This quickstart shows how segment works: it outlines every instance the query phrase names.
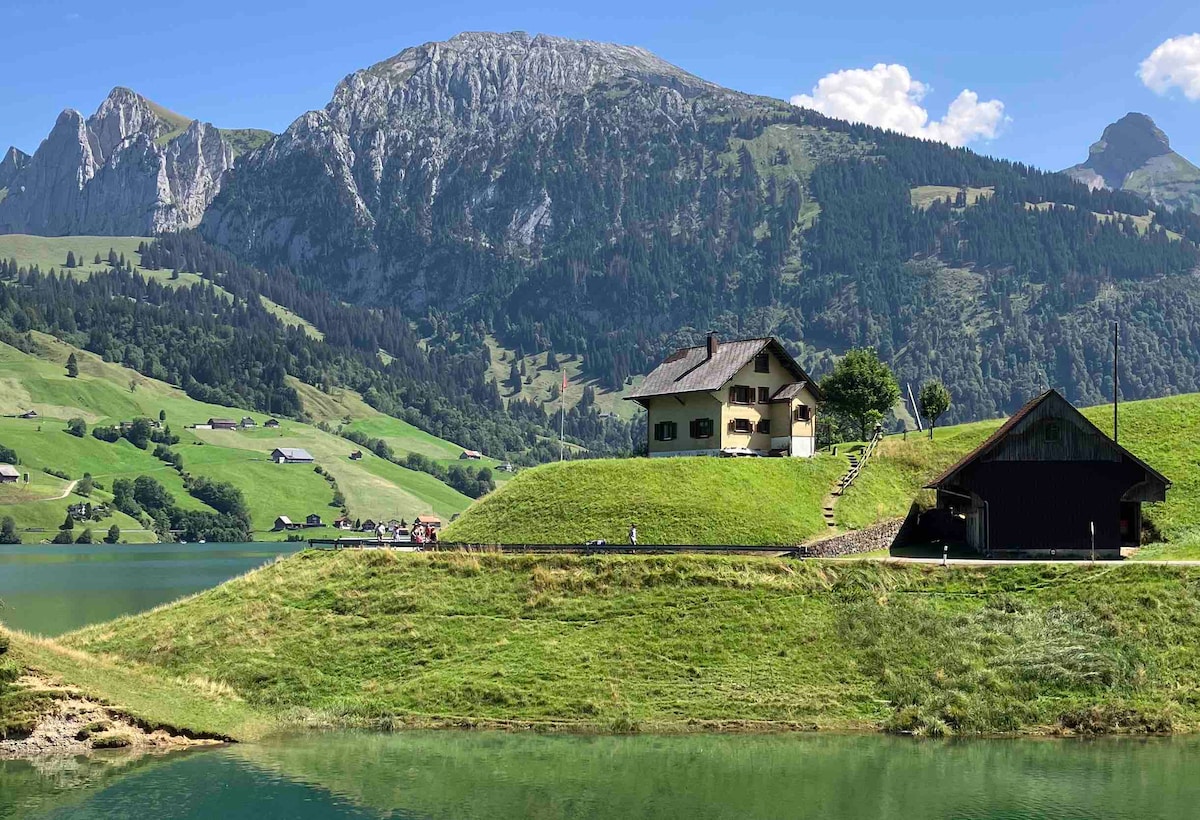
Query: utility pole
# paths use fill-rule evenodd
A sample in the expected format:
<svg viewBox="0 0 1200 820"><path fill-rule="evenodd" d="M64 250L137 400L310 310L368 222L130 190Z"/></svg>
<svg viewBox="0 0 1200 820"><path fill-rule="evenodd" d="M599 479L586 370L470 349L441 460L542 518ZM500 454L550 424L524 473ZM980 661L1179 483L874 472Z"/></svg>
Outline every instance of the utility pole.
<svg viewBox="0 0 1200 820"><path fill-rule="evenodd" d="M1119 322L1114 322L1113 337L1113 438L1114 442L1119 442L1118 433L1118 406L1119 374L1118 370L1119 358Z"/></svg>
<svg viewBox="0 0 1200 820"><path fill-rule="evenodd" d="M564 368L560 393L560 462L564 460L565 419L565 395L568 382L566 373Z"/></svg>

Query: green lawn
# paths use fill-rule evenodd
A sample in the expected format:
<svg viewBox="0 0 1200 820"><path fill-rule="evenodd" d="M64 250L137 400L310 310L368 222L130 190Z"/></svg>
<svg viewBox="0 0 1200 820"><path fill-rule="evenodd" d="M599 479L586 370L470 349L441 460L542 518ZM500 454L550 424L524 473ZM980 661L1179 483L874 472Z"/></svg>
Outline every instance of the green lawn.
<svg viewBox="0 0 1200 820"><path fill-rule="evenodd" d="M820 503L847 464L844 457L822 456L812 459L749 459L671 458L578 461L547 465L524 471L506 485L477 502L444 533L444 540L471 543L518 543L581 544L600 537L613 544L625 543L629 525L636 522L642 544L799 544L824 530Z"/></svg>
<svg viewBox="0 0 1200 820"><path fill-rule="evenodd" d="M940 567L717 556L527 556L494 554L310 550L181 602L66 635L62 643L170 680L210 679L258 713L382 729L411 725L477 725L630 731L766 728L879 729L927 734L1190 731L1200 724L1200 569L1190 567L1025 565L997 567Z"/></svg>

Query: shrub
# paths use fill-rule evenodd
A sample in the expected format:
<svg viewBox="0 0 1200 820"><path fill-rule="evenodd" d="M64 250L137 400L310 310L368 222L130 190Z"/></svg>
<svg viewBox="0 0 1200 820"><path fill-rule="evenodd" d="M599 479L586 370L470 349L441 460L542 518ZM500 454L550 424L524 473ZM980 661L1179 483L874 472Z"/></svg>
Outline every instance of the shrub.
<svg viewBox="0 0 1200 820"><path fill-rule="evenodd" d="M84 419L78 417L74 417L67 422L66 431L72 435L82 438L87 434L87 427Z"/></svg>

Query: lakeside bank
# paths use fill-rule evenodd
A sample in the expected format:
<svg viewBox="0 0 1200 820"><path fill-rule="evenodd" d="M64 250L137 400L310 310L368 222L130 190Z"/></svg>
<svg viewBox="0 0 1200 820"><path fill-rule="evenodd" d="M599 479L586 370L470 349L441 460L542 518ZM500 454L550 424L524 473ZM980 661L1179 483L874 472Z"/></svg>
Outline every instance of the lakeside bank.
<svg viewBox="0 0 1200 820"><path fill-rule="evenodd" d="M951 567L702 555L594 556L308 551L165 607L69 633L56 644L16 641L14 653L24 664L75 683L82 678L106 701L136 708L166 724L218 731L237 740L259 737L281 726L396 728L437 726L494 727L575 732L800 730L881 731L927 735L1149 733L1193 732L1200 723L1200 651L1200 567L1037 565Z"/></svg>

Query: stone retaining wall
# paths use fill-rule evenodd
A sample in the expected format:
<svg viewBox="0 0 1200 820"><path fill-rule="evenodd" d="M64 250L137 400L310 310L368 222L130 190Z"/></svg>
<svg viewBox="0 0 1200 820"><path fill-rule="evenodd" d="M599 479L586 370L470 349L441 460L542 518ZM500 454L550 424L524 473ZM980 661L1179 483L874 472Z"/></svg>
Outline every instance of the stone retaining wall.
<svg viewBox="0 0 1200 820"><path fill-rule="evenodd" d="M900 532L903 522L901 518L864 529L805 544L801 548L801 553L807 557L827 558L858 554L890 548Z"/></svg>

